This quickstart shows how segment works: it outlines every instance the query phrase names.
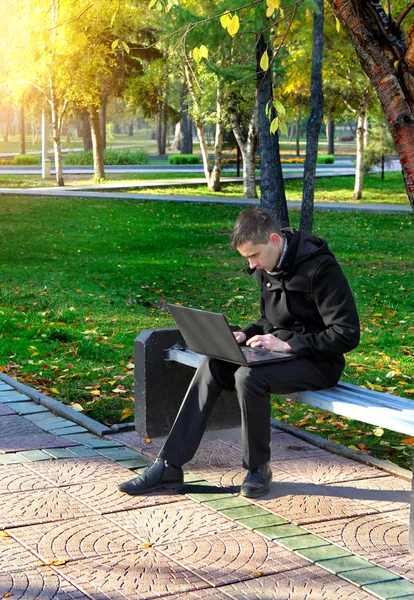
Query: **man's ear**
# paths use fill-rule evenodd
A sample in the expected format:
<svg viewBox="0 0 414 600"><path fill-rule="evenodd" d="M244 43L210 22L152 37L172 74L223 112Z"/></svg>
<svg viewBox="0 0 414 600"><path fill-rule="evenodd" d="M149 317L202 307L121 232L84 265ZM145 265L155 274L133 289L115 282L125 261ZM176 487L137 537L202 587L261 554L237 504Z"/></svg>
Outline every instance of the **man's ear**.
<svg viewBox="0 0 414 600"><path fill-rule="evenodd" d="M279 234L275 233L271 233L269 237L269 241L275 245L275 246L279 247L281 243L281 238Z"/></svg>

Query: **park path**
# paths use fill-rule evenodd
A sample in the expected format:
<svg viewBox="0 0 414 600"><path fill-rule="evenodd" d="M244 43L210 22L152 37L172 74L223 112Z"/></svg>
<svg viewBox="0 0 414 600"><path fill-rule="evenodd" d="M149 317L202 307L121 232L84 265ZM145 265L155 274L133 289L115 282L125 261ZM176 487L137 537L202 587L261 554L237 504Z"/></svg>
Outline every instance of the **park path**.
<svg viewBox="0 0 414 600"><path fill-rule="evenodd" d="M272 427L272 464L274 479L270 492L260 500L250 501L237 495L244 473L240 465L240 430L208 432L194 460L188 464L184 488L132 498L118 492L117 485L145 467L160 449L162 439L143 440L133 432L108 429L54 401L0 373L0 597L27 600L128 600L166 598L173 600L306 600L329 600L410 599L414 597L414 559L407 551L410 490L409 473L398 468L384 470L328 452L279 427ZM89 424L98 436L78 423ZM47 409L51 402L57 415Z"/></svg>

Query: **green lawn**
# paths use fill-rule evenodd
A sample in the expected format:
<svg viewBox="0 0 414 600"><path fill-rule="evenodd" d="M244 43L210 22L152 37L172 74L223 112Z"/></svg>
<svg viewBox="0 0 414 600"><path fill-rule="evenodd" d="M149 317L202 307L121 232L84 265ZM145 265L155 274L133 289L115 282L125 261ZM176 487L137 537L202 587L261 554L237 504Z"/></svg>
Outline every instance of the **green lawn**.
<svg viewBox="0 0 414 600"><path fill-rule="evenodd" d="M256 318L258 310L255 280L246 275L244 261L229 245L230 233L240 208L230 206L47 198L0 197L0 263L2 271L0 286L0 370L68 404L80 404L89 416L109 424L133 419L133 342L140 329L172 326L172 320L164 307L165 301L179 302L206 309L224 311L231 322L242 325ZM396 215L316 212L314 231L327 238L351 282L362 320L362 342L358 349L349 354L344 380L408 397L414 394L414 364L411 344L414 325L412 321L412 214ZM377 456L389 458L409 468L411 460L410 447L404 437L386 431L383 435L374 435L374 428L275 398L274 416L350 446L366 448ZM291 211L292 226L298 224L299 212Z"/></svg>

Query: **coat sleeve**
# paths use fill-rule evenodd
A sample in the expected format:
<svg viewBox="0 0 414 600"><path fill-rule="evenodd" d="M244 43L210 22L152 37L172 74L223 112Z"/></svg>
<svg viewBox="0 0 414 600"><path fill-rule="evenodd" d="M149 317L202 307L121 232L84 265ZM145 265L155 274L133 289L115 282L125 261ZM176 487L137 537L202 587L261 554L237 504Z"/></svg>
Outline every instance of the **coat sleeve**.
<svg viewBox="0 0 414 600"><path fill-rule="evenodd" d="M260 291L260 316L258 320L253 323L246 326L242 330L246 335L246 340L247 340L256 335L262 335L271 331L274 330L274 326L270 323L265 314L265 307L263 295L262 290L262 273L258 270L255 274L256 280L258 284Z"/></svg>
<svg viewBox="0 0 414 600"><path fill-rule="evenodd" d="M293 335L288 342L296 356L320 359L324 359L346 353L357 347L360 339L360 328L358 315L354 299L348 283L338 263L334 261L327 263L322 263L315 272L312 281L312 294L318 310L326 329L318 333L308 333Z"/></svg>

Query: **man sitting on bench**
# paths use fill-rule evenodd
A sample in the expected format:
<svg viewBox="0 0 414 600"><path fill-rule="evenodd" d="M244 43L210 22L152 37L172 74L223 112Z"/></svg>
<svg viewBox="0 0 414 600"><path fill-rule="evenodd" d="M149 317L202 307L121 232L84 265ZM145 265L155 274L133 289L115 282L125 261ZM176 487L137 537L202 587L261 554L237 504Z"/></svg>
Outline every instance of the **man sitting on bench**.
<svg viewBox="0 0 414 600"><path fill-rule="evenodd" d="M234 333L237 343L295 354L291 360L248 367L206 357L196 371L168 437L157 459L143 474L119 486L120 491L133 495L146 494L162 487L175 487L183 481L183 465L192 459L199 446L214 404L223 389L236 390L241 410L243 467L248 471L241 487L241 496L256 498L268 492L272 478L270 463L270 420L271 416L270 395L331 388L338 382L345 365L344 354L358 346L360 336L359 321L355 303L347 281L336 259L322 238L289 228L281 230L272 217L260 208L241 212L234 226L232 244L249 263L249 274L254 273L260 289L260 317L257 321Z"/></svg>

